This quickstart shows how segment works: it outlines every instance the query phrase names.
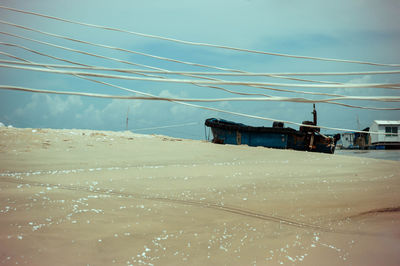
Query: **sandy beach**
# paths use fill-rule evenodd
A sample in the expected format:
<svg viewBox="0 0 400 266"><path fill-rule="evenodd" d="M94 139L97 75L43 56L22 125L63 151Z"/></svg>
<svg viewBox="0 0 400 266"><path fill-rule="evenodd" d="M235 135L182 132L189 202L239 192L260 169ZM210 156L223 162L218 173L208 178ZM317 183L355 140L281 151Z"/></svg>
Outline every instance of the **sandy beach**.
<svg viewBox="0 0 400 266"><path fill-rule="evenodd" d="M163 136L141 135L128 132L113 132L81 130L23 129L1 127L0 133L0 263L4 265L250 265L400 265L400 162L346 156L242 146L219 145L201 141L178 139Z"/></svg>

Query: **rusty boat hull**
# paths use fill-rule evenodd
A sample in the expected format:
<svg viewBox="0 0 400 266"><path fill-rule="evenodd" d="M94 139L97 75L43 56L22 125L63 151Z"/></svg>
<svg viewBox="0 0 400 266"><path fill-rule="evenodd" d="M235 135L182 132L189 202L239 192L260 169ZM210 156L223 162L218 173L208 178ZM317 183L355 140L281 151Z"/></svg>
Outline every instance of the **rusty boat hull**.
<svg viewBox="0 0 400 266"><path fill-rule="evenodd" d="M318 128L301 127L299 131L288 127L283 127L283 123L278 123L277 126L271 127L255 127L220 119L210 118L205 121L205 125L211 128L213 136L213 143L238 145L259 146L281 149L290 149L304 151L327 153L333 154L335 149L338 138L336 137L328 137L320 133Z"/></svg>

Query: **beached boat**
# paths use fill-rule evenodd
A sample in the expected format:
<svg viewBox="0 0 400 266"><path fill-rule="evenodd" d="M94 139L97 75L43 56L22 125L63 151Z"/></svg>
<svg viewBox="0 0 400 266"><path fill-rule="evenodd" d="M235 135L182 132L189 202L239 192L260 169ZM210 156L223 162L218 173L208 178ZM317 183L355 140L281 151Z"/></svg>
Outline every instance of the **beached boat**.
<svg viewBox="0 0 400 266"><path fill-rule="evenodd" d="M270 148L288 149L317 152L328 153L334 154L336 143L340 138L339 134L332 137L326 136L320 132L320 128L306 126L308 125L317 126L317 115L314 104L314 109L313 111L314 121L304 121L302 126L297 130L288 127L284 127L284 123L280 122L273 122L273 127L255 127L224 120L222 119L210 118L205 121L205 125L211 128L213 136L212 143L255 146L262 146Z"/></svg>

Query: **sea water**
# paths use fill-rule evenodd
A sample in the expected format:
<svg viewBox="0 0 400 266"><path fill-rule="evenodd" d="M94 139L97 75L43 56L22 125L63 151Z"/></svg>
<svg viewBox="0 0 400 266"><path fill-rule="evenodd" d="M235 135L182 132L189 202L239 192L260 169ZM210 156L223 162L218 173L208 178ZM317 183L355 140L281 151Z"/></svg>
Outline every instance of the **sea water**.
<svg viewBox="0 0 400 266"><path fill-rule="evenodd" d="M400 161L400 150L340 150L336 149L335 154L339 155L354 156L361 157L378 159L389 160Z"/></svg>

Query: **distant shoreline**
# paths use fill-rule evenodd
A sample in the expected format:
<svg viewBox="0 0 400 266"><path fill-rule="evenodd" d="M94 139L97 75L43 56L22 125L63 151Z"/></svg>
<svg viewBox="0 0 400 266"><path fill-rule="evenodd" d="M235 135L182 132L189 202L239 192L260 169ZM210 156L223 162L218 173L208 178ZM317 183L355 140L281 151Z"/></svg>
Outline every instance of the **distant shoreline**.
<svg viewBox="0 0 400 266"><path fill-rule="evenodd" d="M335 154L340 155L352 156L366 158L377 159L395 161L400 161L400 150L344 150L336 149Z"/></svg>

